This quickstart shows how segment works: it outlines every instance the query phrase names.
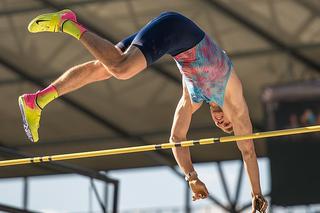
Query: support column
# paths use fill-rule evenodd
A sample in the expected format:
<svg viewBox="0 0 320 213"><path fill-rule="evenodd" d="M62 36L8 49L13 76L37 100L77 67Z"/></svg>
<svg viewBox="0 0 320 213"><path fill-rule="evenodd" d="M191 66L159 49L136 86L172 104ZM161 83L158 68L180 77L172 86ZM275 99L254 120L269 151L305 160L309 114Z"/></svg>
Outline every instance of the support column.
<svg viewBox="0 0 320 213"><path fill-rule="evenodd" d="M118 213L118 207L119 191L119 181L115 181L113 185L114 185L114 189L113 200L113 208L112 213Z"/></svg>
<svg viewBox="0 0 320 213"><path fill-rule="evenodd" d="M103 202L100 197L98 191L98 190L95 184L93 179L91 177L90 181L91 179L91 186L98 202L100 206L103 213L106 213L106 209Z"/></svg>
<svg viewBox="0 0 320 213"><path fill-rule="evenodd" d="M191 213L191 206L190 199L191 195L189 185L190 184L186 183L185 194L185 213Z"/></svg>
<svg viewBox="0 0 320 213"><path fill-rule="evenodd" d="M109 201L108 203L109 196L108 195L109 191L109 187L107 183L105 183L104 186L104 205L107 212L108 212L108 205Z"/></svg>
<svg viewBox="0 0 320 213"><path fill-rule="evenodd" d="M28 197L29 193L29 190L28 177L24 177L23 182L23 209L26 210L28 209L28 201L29 195Z"/></svg>

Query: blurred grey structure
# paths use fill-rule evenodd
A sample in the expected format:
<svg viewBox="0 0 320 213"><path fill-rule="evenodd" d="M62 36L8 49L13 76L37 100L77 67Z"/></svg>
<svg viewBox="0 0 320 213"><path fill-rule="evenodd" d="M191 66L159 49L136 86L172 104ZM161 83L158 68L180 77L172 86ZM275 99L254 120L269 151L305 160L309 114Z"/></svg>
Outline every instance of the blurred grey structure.
<svg viewBox="0 0 320 213"><path fill-rule="evenodd" d="M260 94L263 88L268 85L319 78L320 70L320 2L316 0L261 0L257 1L245 0L159 0L155 1L143 0L4 0L0 1L0 96L1 102L0 159L5 159L31 155L42 155L113 148L162 142L168 140L174 110L182 91L180 75L172 59L165 57L145 71L132 79L125 81L113 79L93 84L64 97L48 106L43 113L40 132L41 141L37 144L29 144L23 130L16 98L22 93L33 92L46 85L72 66L92 59L91 55L74 39L66 35L48 33L30 34L26 28L29 21L38 14L68 8L72 9L78 14L80 22L96 33L115 43L136 31L161 12L171 10L180 12L193 20L211 36L225 49L234 62L235 69L242 80L253 123L256 129L263 129L263 109L260 102ZM115 184L117 180L111 180L96 171L164 165L170 166L175 173L180 174L174 166L175 162L169 152L138 154L70 161L62 164L38 167L34 166L7 168L0 168L0 177L11 177L63 173L77 173ZM216 146L209 146L192 150L194 162L202 162L240 159L240 155L234 143ZM195 114L190 132L190 138L205 138L220 134L214 126L210 118L208 107L204 105L200 111ZM266 151L263 143L257 143L258 156L265 156Z"/></svg>

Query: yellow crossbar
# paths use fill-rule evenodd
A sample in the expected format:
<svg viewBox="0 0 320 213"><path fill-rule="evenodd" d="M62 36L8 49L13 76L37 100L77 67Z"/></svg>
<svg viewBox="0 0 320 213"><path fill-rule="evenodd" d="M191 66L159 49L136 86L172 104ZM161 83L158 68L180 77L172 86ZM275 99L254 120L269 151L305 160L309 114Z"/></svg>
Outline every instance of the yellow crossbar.
<svg viewBox="0 0 320 213"><path fill-rule="evenodd" d="M131 147L110 149L104 150L74 153L53 155L49 156L36 157L17 159L0 161L0 167L8 166L29 164L56 161L68 160L73 159L88 158L101 156L114 155L142 152L158 150L168 149L176 147L187 147L199 145L203 145L217 143L233 142L236 141L252 139L258 139L271 137L284 136L298 134L316 132L320 131L320 125L312 126L297 128L255 133L246 135L238 136L228 136L217 138L210 138L204 139L183 141L178 143L167 143L148 145Z"/></svg>

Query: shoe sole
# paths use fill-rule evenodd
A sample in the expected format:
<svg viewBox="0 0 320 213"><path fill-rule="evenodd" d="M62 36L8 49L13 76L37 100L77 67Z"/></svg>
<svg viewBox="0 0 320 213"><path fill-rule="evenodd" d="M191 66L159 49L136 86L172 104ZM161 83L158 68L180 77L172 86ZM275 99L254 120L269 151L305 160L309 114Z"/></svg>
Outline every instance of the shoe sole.
<svg viewBox="0 0 320 213"><path fill-rule="evenodd" d="M26 119L24 111L24 107L23 98L21 95L18 100L20 110L22 117L24 130L27 136L30 141L34 142L31 132L31 131L27 122Z"/></svg>

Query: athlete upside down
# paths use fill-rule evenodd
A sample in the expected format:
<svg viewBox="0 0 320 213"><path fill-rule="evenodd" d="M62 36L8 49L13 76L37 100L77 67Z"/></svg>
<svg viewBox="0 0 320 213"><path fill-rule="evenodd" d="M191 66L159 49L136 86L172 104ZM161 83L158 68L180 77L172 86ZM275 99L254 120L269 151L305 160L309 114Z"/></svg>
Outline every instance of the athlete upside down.
<svg viewBox="0 0 320 213"><path fill-rule="evenodd" d="M241 83L235 72L231 61L223 50L191 20L176 12L165 12L151 21L139 31L115 45L108 41L92 33L78 23L75 14L69 10L64 10L59 12L40 15L31 21L28 28L30 32L64 32L78 39L96 59L73 67L68 70L54 82L42 90L31 94L25 94L19 97L19 104L23 119L25 131L29 139L34 142L39 141L38 131L42 109L49 103L58 97L94 82L108 79L112 77L124 80L134 76L166 54L171 55L176 62L182 76L183 93L175 111L170 139L172 143L186 140L187 134L193 113L198 110L204 101L209 104L212 119L219 128L228 133L234 132L235 135L252 134L252 127L246 102L243 96ZM252 190L252 211L266 212L268 205L261 192L258 166L253 140L245 140L236 142L241 153L249 178ZM189 148L180 148L173 148L173 153L178 164L184 173L193 193L193 200L202 199L208 197L208 190L198 177L192 163Z"/></svg>

